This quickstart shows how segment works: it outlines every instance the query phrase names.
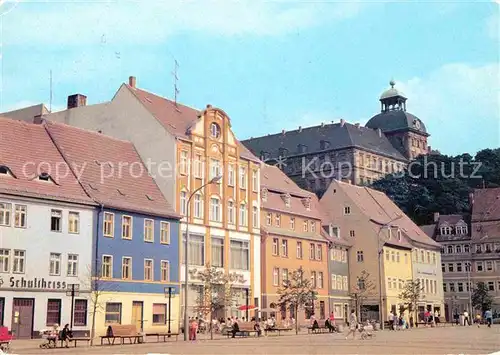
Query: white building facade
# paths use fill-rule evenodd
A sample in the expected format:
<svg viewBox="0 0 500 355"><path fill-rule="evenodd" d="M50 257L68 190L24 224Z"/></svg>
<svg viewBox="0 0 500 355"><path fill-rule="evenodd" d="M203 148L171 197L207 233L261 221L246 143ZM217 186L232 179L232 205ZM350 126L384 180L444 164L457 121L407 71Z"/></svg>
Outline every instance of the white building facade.
<svg viewBox="0 0 500 355"><path fill-rule="evenodd" d="M73 204L69 203L0 194L0 324L9 328L17 338L29 338L36 337L40 331L50 328L56 323L60 325L73 323L74 333L87 333L90 328L89 320L90 298L90 268L92 260L92 247L94 206ZM76 284L72 318L72 297L66 293L73 288Z"/></svg>

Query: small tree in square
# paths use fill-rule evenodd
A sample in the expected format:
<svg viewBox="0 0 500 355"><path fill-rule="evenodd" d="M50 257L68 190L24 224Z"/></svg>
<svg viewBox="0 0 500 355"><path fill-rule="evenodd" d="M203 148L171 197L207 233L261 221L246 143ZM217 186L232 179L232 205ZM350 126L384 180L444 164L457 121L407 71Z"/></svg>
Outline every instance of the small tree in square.
<svg viewBox="0 0 500 355"><path fill-rule="evenodd" d="M298 313L299 309L304 309L313 303L314 300L317 299L317 293L314 289L311 279L305 276L305 272L301 266L300 268L289 273L289 277L287 280L283 280L283 284L278 290L279 299L278 304L282 307L286 307L294 309L294 313L297 318L295 323L296 333L297 335L299 330Z"/></svg>
<svg viewBox="0 0 500 355"><path fill-rule="evenodd" d="M420 280L407 280L402 291L399 295L399 298L403 301L403 305L402 314L407 308L409 312L409 318L410 324L413 328L414 322L414 317L417 307L417 302L425 297L422 295L423 287L420 282Z"/></svg>
<svg viewBox="0 0 500 355"><path fill-rule="evenodd" d="M363 319L361 313L365 300L373 295L375 289L375 285L371 279L369 273L365 270L363 270L358 278L356 283L353 288L352 292L350 294L351 299L354 301L357 316L360 321Z"/></svg>
<svg viewBox="0 0 500 355"><path fill-rule="evenodd" d="M227 274L221 269L209 265L208 263L203 270L192 269L191 273L192 277L199 282L200 286L192 286L198 293L195 309L197 313L201 314L206 319L208 316L211 338L213 340L213 332L212 321L214 313L231 307L235 304L238 294L237 290L234 287L235 284L243 284L245 281L242 275L235 273Z"/></svg>
<svg viewBox="0 0 500 355"><path fill-rule="evenodd" d="M472 306L476 309L480 309L482 314L491 308L492 302L493 304L493 299L489 292L487 285L483 282L478 282L473 290L472 297ZM472 314L472 309L471 312Z"/></svg>

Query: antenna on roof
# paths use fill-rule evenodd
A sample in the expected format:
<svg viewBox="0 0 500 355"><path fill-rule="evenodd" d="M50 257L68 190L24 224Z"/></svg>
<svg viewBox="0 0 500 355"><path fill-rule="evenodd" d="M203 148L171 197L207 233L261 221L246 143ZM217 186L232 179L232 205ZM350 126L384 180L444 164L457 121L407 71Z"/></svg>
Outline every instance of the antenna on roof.
<svg viewBox="0 0 500 355"><path fill-rule="evenodd" d="M52 107L53 91L53 86L52 88L53 83L52 76L52 70L50 70L50 89L49 106L49 111L52 112Z"/></svg>
<svg viewBox="0 0 500 355"><path fill-rule="evenodd" d="M174 101L176 108L177 106L177 97L180 91L179 92L177 84L178 80L178 74L177 76L179 66L177 61L174 57L174 70L172 73L172 74L174 78Z"/></svg>

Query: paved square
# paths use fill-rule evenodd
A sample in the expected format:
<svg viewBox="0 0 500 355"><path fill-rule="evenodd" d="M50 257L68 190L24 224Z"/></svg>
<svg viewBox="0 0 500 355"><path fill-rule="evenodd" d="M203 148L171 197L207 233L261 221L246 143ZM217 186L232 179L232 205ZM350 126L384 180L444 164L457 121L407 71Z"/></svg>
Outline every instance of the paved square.
<svg viewBox="0 0 500 355"><path fill-rule="evenodd" d="M23 354L134 354L259 354L490 354L496 351L500 351L500 325L489 329L485 327L454 327L448 326L441 328L423 328L406 331L392 331L375 332L375 337L369 340L351 339L345 340L345 336L339 334L295 335L275 336L256 338L231 339L201 340L186 343L181 340L177 342L157 343L148 343L138 345L84 347L65 349L44 350L36 349L36 341L29 341L34 344L29 348L19 349L14 342L14 353Z"/></svg>

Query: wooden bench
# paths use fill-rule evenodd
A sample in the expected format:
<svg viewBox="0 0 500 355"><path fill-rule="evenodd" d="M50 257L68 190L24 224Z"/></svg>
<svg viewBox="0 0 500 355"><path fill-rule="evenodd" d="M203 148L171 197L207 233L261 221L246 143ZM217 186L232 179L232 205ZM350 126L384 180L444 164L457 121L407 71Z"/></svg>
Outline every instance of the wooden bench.
<svg viewBox="0 0 500 355"><path fill-rule="evenodd" d="M239 331L235 333L235 337L236 336L244 337L249 336L250 333L255 333L255 334L259 333L254 329L254 322L240 322L238 323L239 329ZM233 333L232 334L232 329L230 329L227 334L227 338L232 337Z"/></svg>
<svg viewBox="0 0 500 355"><path fill-rule="evenodd" d="M179 334L180 333L164 332L153 332L151 333L146 333L146 336L156 336L157 338L157 342L160 342L160 338L163 337L163 342L164 342L168 341L166 339L171 337L174 336L175 336L177 342Z"/></svg>
<svg viewBox="0 0 500 355"><path fill-rule="evenodd" d="M280 335L280 333L283 332L291 331L293 329L290 327L274 327L276 328L265 329L264 331L267 336L267 333L277 333L279 337Z"/></svg>
<svg viewBox="0 0 500 355"><path fill-rule="evenodd" d="M130 344L142 343L142 335L138 334L137 330L136 325L127 325L115 324L108 327L108 331L107 335L101 337L101 345L103 345L104 338L108 340L108 345L114 345L116 339L120 339L120 345L124 345L124 339L128 339Z"/></svg>
<svg viewBox="0 0 500 355"><path fill-rule="evenodd" d="M318 327L314 329L312 328L314 327L310 326L307 327L309 335L310 334L319 334L329 332L329 328L326 327L324 323L320 323L322 324L318 324Z"/></svg>
<svg viewBox="0 0 500 355"><path fill-rule="evenodd" d="M76 346L77 348L77 343L80 342L87 342L87 346L91 340L91 338L89 337L74 337L68 339L70 343L73 342L75 348ZM60 339L59 338L60 342L60 346L63 347L64 345L64 340Z"/></svg>

